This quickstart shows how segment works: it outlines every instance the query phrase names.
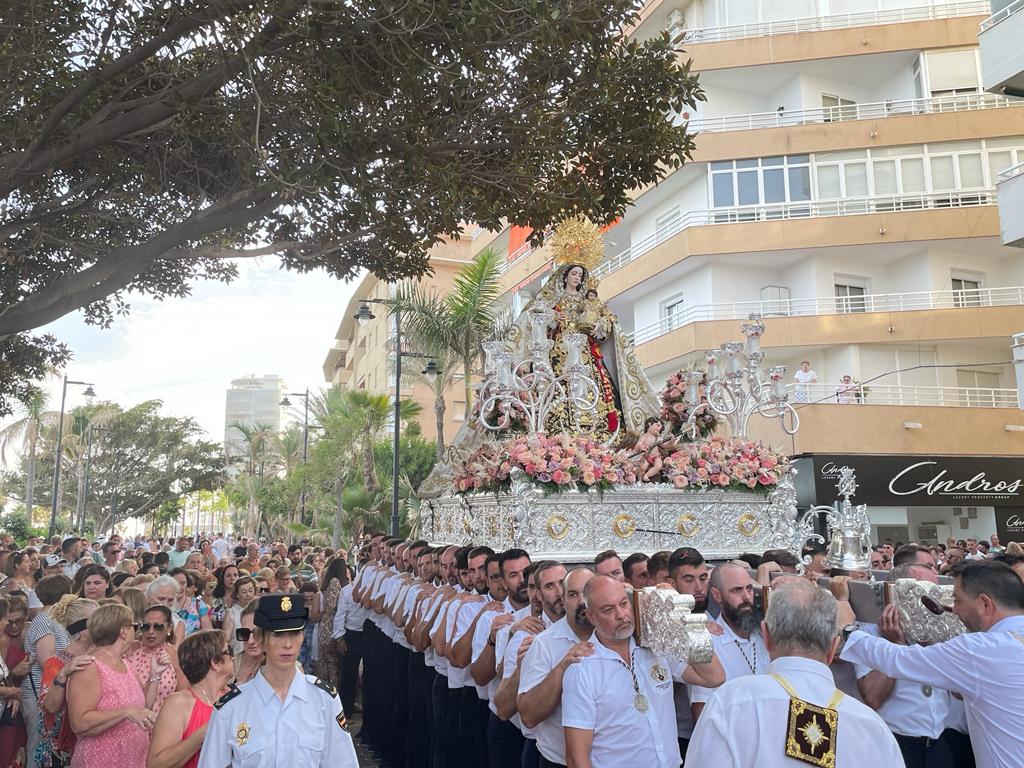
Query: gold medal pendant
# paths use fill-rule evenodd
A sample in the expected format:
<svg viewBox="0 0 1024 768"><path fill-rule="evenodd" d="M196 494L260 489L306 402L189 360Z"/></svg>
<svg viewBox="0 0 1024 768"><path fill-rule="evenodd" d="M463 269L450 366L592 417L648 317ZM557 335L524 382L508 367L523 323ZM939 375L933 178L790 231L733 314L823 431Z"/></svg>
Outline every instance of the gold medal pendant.
<svg viewBox="0 0 1024 768"><path fill-rule="evenodd" d="M635 694L634 701L634 705L637 710L642 713L646 713L649 707L648 701L645 695L639 692Z"/></svg>

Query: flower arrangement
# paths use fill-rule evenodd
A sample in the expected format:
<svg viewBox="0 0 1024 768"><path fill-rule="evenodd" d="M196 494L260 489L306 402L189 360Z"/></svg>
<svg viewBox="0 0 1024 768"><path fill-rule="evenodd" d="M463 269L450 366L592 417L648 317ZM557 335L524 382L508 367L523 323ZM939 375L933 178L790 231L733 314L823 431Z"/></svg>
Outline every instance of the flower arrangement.
<svg viewBox="0 0 1024 768"><path fill-rule="evenodd" d="M499 401L491 406L486 415L488 424L500 424L503 416L507 414L508 422L504 429L497 430L496 434L525 434L529 428L529 421L526 414L520 408L502 405ZM470 424L479 424L478 428L482 430L481 410L485 399L483 391L478 391L473 401L470 416Z"/></svg>
<svg viewBox="0 0 1024 768"><path fill-rule="evenodd" d="M668 423L670 432L678 435L690 416L690 407L684 400L686 388L685 376L687 372L679 370L667 379L665 386L661 393L662 411L662 419ZM704 409L695 419L699 439L705 439L714 433L719 423L718 419L710 409ZM701 402L706 402L705 391L707 381L706 375L701 384L700 392ZM682 437L683 441L690 442L691 438L687 435Z"/></svg>
<svg viewBox="0 0 1024 768"><path fill-rule="evenodd" d="M631 484L637 481L635 471L625 451L617 451L585 436L532 434L513 437L496 443L485 443L468 455L454 470L453 483L456 494L507 491L511 484L511 471L516 468L521 470L546 492L559 492L569 490L604 490L618 484Z"/></svg>
<svg viewBox="0 0 1024 768"><path fill-rule="evenodd" d="M705 441L683 444L671 455L664 460L663 471L666 480L679 489L731 488L745 490L762 490L766 492L775 486L789 468L789 461L787 457L758 442L714 435Z"/></svg>

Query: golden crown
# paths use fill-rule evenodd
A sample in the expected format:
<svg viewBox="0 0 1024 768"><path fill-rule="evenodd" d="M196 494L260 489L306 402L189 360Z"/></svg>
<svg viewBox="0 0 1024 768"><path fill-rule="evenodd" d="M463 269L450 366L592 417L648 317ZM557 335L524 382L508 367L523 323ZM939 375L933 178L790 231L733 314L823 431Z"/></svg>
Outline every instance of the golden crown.
<svg viewBox="0 0 1024 768"><path fill-rule="evenodd" d="M598 226L580 216L563 220L555 229L552 239L552 248L554 263L561 266L572 265L581 265L589 272L601 263L604 257L603 241Z"/></svg>

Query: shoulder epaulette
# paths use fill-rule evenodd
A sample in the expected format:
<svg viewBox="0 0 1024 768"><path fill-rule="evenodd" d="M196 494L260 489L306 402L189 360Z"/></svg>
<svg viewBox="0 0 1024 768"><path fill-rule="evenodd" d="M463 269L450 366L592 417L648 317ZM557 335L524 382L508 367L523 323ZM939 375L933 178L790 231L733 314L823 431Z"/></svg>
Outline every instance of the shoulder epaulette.
<svg viewBox="0 0 1024 768"><path fill-rule="evenodd" d="M214 707L219 710L221 708L227 703L241 694L241 689L233 683L229 685L228 691L224 694L215 702Z"/></svg>
<svg viewBox="0 0 1024 768"><path fill-rule="evenodd" d="M307 678L318 688L329 694L332 698L336 698L338 694L336 689L334 686L318 677L310 675Z"/></svg>

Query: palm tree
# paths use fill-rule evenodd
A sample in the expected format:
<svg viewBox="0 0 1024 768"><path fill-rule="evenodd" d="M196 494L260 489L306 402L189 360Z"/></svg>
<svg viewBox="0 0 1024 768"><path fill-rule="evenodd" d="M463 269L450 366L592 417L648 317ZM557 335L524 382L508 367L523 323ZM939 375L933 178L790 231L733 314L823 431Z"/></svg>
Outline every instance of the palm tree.
<svg viewBox="0 0 1024 768"><path fill-rule="evenodd" d="M228 425L241 433L242 455L226 457L230 463L233 460L244 464L245 470L239 478L239 482L248 496L248 510L245 529L250 535L254 533L259 521L259 513L257 497L262 481L269 471L273 471L278 467L279 457L273 450L274 428L266 424L248 425L237 422Z"/></svg>
<svg viewBox="0 0 1024 768"><path fill-rule="evenodd" d="M482 343L491 338L500 318L499 303L503 292L500 282L501 255L492 249L485 249L455 274L450 291L443 297L415 285L400 287L390 305L401 312L405 333L415 345L422 347L426 354L461 364L464 377L465 401L467 412L473 407L472 373L482 358ZM452 376L438 385L445 389L435 389L435 411L438 421L438 458L443 456L444 391L455 380ZM442 373L449 371L453 365L442 366Z"/></svg>
<svg viewBox="0 0 1024 768"><path fill-rule="evenodd" d="M35 493L36 449L44 421L56 421L58 414L46 411L46 394L38 390L33 392L24 407L25 416L0 430L0 455L4 455L17 445L26 455L27 465L26 478L26 490L24 501L27 518L31 524Z"/></svg>
<svg viewBox="0 0 1024 768"><path fill-rule="evenodd" d="M373 452L374 441L381 435L393 413L393 406L391 397L387 395L373 394L360 390L346 390L344 396L344 409L341 416L350 428L349 434L355 435L354 445L358 446L362 461L362 471L364 485L368 491L377 491L380 487L376 473ZM413 419L422 412L422 407L414 401L402 399L399 411L401 420Z"/></svg>

